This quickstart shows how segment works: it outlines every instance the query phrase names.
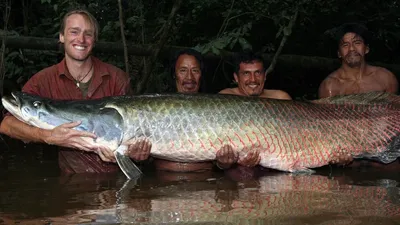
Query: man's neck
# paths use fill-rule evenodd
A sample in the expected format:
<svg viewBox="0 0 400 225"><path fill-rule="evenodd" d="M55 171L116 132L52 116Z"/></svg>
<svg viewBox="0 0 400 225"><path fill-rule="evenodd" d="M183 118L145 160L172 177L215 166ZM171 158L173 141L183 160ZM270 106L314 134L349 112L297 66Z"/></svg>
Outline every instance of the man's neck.
<svg viewBox="0 0 400 225"><path fill-rule="evenodd" d="M339 68L343 71L340 73L340 77L344 79L352 79L359 80L363 77L365 70L366 72L367 64L364 62L362 62L360 66L356 67L351 67L346 64L341 64L343 65Z"/></svg>
<svg viewBox="0 0 400 225"><path fill-rule="evenodd" d="M68 69L69 72L74 79L79 80L81 76L88 72L91 68L92 64L92 60L90 56L85 60L84 61L80 61L72 59L69 57L67 56L65 57L66 61L66 65Z"/></svg>

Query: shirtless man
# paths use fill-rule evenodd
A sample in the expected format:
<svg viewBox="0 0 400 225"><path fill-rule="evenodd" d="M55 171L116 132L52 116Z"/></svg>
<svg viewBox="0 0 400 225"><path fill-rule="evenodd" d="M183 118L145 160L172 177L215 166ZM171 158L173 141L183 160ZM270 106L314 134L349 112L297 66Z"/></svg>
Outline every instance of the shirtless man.
<svg viewBox="0 0 400 225"><path fill-rule="evenodd" d="M338 35L338 56L342 62L342 66L338 69L330 74L321 84L319 88L319 97L321 98L339 95L344 95L370 92L375 91L381 91L393 93L397 93L398 89L398 82L394 74L384 68L366 64L365 56L369 53L370 49L368 43L368 34L367 28L358 24L350 23L342 25ZM382 164L372 162L367 164L376 167L383 167ZM350 155L345 159L340 160L343 162L352 162L352 158ZM351 166L359 166L359 162L355 162Z"/></svg>
<svg viewBox="0 0 400 225"><path fill-rule="evenodd" d="M365 56L369 53L370 49L368 44L367 29L361 25L353 24L344 24L339 32L338 55L342 62L342 66L338 69L330 74L321 84L319 88L319 98L329 97L339 95L344 95L377 91L382 91L386 92L397 93L398 89L398 82L394 74L385 68L369 65L366 63Z"/></svg>
<svg viewBox="0 0 400 225"><path fill-rule="evenodd" d="M175 80L176 90L178 93L187 94L195 94L200 92L202 81L202 77L204 74L204 64L202 55L194 49L185 49L176 53L171 63L171 72ZM220 169L225 169L229 168L236 163L250 167L257 165L261 159L258 153L250 153L242 159L238 159L238 153L233 150L231 146L225 145L218 151L217 151L215 163ZM157 170L162 170L172 172L199 172L210 171L214 164L211 162L183 163L160 159L154 159L154 163ZM143 145L139 145L137 149L133 149L129 152L131 157L137 160L146 160L150 155L151 147L151 143L147 142L140 143Z"/></svg>
<svg viewBox="0 0 400 225"><path fill-rule="evenodd" d="M289 94L281 90L272 90L264 89L264 85L266 78L266 73L264 65L262 56L251 52L237 54L235 61L235 67L234 78L239 87L233 88L228 88L223 90L218 93L223 94L228 94L246 96L258 96L264 98L282 99L287 100L291 100Z"/></svg>

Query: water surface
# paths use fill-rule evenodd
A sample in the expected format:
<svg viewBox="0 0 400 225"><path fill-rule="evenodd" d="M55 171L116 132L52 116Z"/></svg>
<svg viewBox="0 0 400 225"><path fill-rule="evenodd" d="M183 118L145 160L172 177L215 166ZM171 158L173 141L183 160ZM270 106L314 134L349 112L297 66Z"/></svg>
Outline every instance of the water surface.
<svg viewBox="0 0 400 225"><path fill-rule="evenodd" d="M123 174L105 175L96 175L84 174L67 176L59 173L53 150L32 150L32 144L17 151L13 150L15 146L10 146L0 154L0 224L322 224L386 224L400 224L400 195L399 188L400 176L398 172L371 170L332 168L328 167L320 169L313 175L295 175L284 173L264 171L233 170L224 173L219 171L197 174L157 172L148 167L143 177L137 181L127 182Z"/></svg>

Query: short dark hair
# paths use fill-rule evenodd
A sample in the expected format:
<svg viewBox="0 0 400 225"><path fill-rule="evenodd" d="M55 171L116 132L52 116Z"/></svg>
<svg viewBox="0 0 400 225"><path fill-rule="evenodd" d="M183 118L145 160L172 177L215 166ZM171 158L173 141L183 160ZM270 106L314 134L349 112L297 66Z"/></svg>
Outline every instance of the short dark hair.
<svg viewBox="0 0 400 225"><path fill-rule="evenodd" d="M204 57L199 51L189 48L186 49L180 50L176 52L175 53L172 58L170 62L170 72L173 78L171 81L172 81L171 86L175 91L176 89L176 71L175 69L178 58L182 55L187 55L194 56L195 58L198 62L200 66L201 74L200 81L200 85L199 92L204 92L206 91L205 80L206 67L204 61Z"/></svg>
<svg viewBox="0 0 400 225"><path fill-rule="evenodd" d="M344 23L336 29L335 35L335 39L336 39L338 45L340 45L342 39L345 34L350 32L353 33L354 33L362 38L365 44L365 45L369 45L370 39L371 39L371 35L366 26L362 24L358 23Z"/></svg>
<svg viewBox="0 0 400 225"><path fill-rule="evenodd" d="M200 66L200 69L202 73L202 77L205 70L204 59L202 54L196 50L189 48L188 49L184 49L176 52L174 56L172 58L170 65L171 73L175 80L175 72L176 63L178 59L181 55L190 55L195 57L198 62Z"/></svg>
<svg viewBox="0 0 400 225"><path fill-rule="evenodd" d="M236 74L238 74L240 69L240 64L243 63L251 63L255 61L256 62L260 62L263 64L263 68L265 71L265 63L261 53L257 53L252 51L243 51L245 52L240 52L235 54L233 59L235 70L234 70Z"/></svg>

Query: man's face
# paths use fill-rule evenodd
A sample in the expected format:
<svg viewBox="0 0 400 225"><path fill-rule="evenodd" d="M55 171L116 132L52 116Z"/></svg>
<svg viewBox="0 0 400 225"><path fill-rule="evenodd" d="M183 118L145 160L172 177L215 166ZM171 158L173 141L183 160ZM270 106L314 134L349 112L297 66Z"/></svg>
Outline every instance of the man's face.
<svg viewBox="0 0 400 225"><path fill-rule="evenodd" d="M180 93L197 93L199 90L200 85L201 71L199 63L195 57L191 55L184 54L179 56L176 62L175 67L176 82L177 90Z"/></svg>
<svg viewBox="0 0 400 225"><path fill-rule="evenodd" d="M236 81L238 84L239 91L244 95L249 96L258 96L262 94L264 86L266 75L263 66L263 62L253 61L250 63L240 63L239 71L238 74L234 72L234 77Z"/></svg>
<svg viewBox="0 0 400 225"><path fill-rule="evenodd" d="M350 67L358 67L363 63L365 59L365 55L369 52L369 47L365 45L364 40L358 35L354 33L349 32L344 35L340 43L339 48L338 54L339 58L341 58L343 63L347 64Z"/></svg>
<svg viewBox="0 0 400 225"><path fill-rule="evenodd" d="M71 59L79 61L83 61L87 59L91 53L94 45L95 40L94 27L87 18L82 15L78 14L71 14L66 20L65 28L64 33L59 35L60 42L64 43L65 54L67 58L71 58Z"/></svg>

